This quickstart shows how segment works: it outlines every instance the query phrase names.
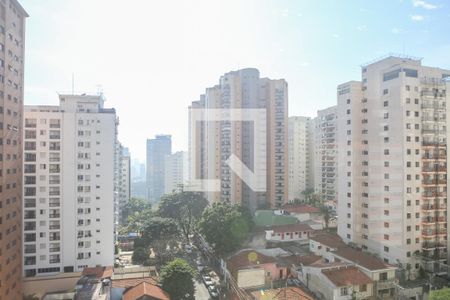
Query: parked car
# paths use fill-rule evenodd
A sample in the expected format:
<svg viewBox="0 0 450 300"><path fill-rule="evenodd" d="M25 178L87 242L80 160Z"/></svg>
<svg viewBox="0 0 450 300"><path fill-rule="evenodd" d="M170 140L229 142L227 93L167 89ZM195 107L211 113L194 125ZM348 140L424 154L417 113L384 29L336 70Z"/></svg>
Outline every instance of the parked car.
<svg viewBox="0 0 450 300"><path fill-rule="evenodd" d="M210 285L212 286L208 286L208 290L212 298L218 298L219 296L219 294L217 290L214 286Z"/></svg>
<svg viewBox="0 0 450 300"><path fill-rule="evenodd" d="M209 286L213 286L213 282L210 276L206 275L203 275L202 277L205 284L205 285L209 287Z"/></svg>

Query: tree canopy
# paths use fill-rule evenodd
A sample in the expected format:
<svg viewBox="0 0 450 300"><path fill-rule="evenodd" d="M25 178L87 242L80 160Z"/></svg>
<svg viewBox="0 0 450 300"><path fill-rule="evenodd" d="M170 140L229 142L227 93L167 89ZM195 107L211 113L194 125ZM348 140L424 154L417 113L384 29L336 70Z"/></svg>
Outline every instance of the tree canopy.
<svg viewBox="0 0 450 300"><path fill-rule="evenodd" d="M208 204L207 200L199 193L193 192L180 192L166 195L161 198L158 209L158 215L162 217L173 219L177 224L182 232L183 236L189 241L189 235L191 234L196 223L201 216L205 208Z"/></svg>
<svg viewBox="0 0 450 300"><path fill-rule="evenodd" d="M430 291L430 293L429 300L443 300L450 299L450 288L445 288L438 290L434 290Z"/></svg>
<svg viewBox="0 0 450 300"><path fill-rule="evenodd" d="M200 229L208 243L213 247L215 252L220 256L222 256L239 248L247 237L250 230L253 225L252 219L250 213L240 206L234 205L224 202L219 202L205 209L199 224Z"/></svg>
<svg viewBox="0 0 450 300"><path fill-rule="evenodd" d="M160 276L163 289L170 295L171 299L195 299L195 293L194 278L196 274L195 270L183 259L176 259L163 266Z"/></svg>

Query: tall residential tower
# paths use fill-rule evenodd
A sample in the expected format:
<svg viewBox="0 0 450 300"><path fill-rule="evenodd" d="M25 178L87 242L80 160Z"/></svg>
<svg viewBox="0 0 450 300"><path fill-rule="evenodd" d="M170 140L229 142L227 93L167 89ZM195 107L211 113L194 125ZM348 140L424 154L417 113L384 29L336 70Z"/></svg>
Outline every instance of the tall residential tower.
<svg viewBox="0 0 450 300"><path fill-rule="evenodd" d="M0 299L22 299L22 286L21 281L22 271L22 187L22 148L24 89L25 18L29 16L16 0L0 1L0 269Z"/></svg>
<svg viewBox="0 0 450 300"><path fill-rule="evenodd" d="M110 266L114 265L114 208L116 176L115 171L118 120L114 109L103 107L104 100L103 96L73 95L59 95L60 106L25 106L24 161L23 166L24 172L23 235L24 277L52 275L62 272L81 272L85 267Z"/></svg>
<svg viewBox="0 0 450 300"><path fill-rule="evenodd" d="M146 168L147 176L147 197L150 202L157 202L164 193L165 189L165 161L166 155L170 155L172 151L172 144L170 135L158 135L153 139L147 139L147 147L146 151L147 155L147 164Z"/></svg>
<svg viewBox="0 0 450 300"><path fill-rule="evenodd" d="M190 152L189 156L191 175L191 179L215 179L220 181L220 191L206 193L207 198L211 201L225 201L241 204L248 207L252 210L263 207L277 207L287 202L288 198L288 139L287 125L288 121L288 90L286 80L273 80L266 78L260 78L258 70L250 68L226 73L221 77L218 85L206 89L206 94L202 95L200 101L193 102L190 108ZM253 173L264 174L266 183L266 191L255 191L242 180L230 167L227 161L233 153ZM264 124L256 128L251 120L245 120L226 118L216 121L221 114L217 114L218 109L222 110L225 115L240 114L234 109L242 109L247 110L243 115L254 109L265 111ZM203 121L199 122L193 115L194 111L200 109Z"/></svg>
<svg viewBox="0 0 450 300"><path fill-rule="evenodd" d="M447 196L448 177L447 172L448 159L447 150L449 119L448 91L450 86L450 70L422 66L421 59L391 56L362 67L362 82L347 82L338 87L339 157L339 199L338 208L339 216L338 233L347 242L354 242L369 251L376 253L387 262L394 263L411 264L413 275L417 273L421 265L427 269L436 273L447 272L438 266L448 261Z"/></svg>

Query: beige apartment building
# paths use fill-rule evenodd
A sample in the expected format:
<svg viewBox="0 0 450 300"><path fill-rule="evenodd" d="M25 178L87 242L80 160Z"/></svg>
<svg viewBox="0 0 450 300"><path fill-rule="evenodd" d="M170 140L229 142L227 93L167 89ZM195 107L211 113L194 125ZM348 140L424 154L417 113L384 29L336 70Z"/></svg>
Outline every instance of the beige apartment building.
<svg viewBox="0 0 450 300"><path fill-rule="evenodd" d="M0 299L22 299L22 289L21 285L22 269L22 187L22 135L24 76L25 18L29 16L16 0L1 0L0 5Z"/></svg>
<svg viewBox="0 0 450 300"><path fill-rule="evenodd" d="M448 118L447 91L449 87L450 70L422 66L421 59L406 57L390 56L362 67L362 81L352 81L339 85L337 90L338 106L339 175L338 232L345 242L355 243L366 250L377 254L387 262L393 264L401 263L405 269L409 263L413 274L417 273L421 266L435 273L443 273L447 271L443 266L448 261L447 198L447 164Z"/></svg>
<svg viewBox="0 0 450 300"><path fill-rule="evenodd" d="M314 190L322 196L324 200L329 201L337 200L337 180L338 174L337 170L338 166L338 161L337 157L338 153L337 136L337 106L333 106L317 112L317 116L313 121L313 139L312 143L313 147L314 163Z"/></svg>
<svg viewBox="0 0 450 300"><path fill-rule="evenodd" d="M313 120L309 117L293 116L289 118L288 138L289 166L289 201L300 200L304 200L305 196L303 192L309 188L314 188L314 156L311 147L313 143L313 129L314 125Z"/></svg>
<svg viewBox="0 0 450 300"><path fill-rule="evenodd" d="M288 198L288 134L287 130L288 116L288 92L286 80L273 80L266 78L261 78L257 69L250 68L227 73L222 76L218 85L208 88L198 101L194 101L190 107L189 126L189 179L220 179L220 192L204 192L210 202L223 201L241 204L253 210L263 207L277 207L287 202ZM250 121L232 121L225 119L218 121L206 121L217 117L211 109L265 109L265 125L260 128L254 128L254 123ZM265 192L252 190L229 166L226 162L232 153L236 155L250 171L260 174L265 174L266 188ZM198 122L198 118L193 118L194 109L201 109L202 121ZM263 148L262 153L258 152L259 163L255 165L255 147Z"/></svg>

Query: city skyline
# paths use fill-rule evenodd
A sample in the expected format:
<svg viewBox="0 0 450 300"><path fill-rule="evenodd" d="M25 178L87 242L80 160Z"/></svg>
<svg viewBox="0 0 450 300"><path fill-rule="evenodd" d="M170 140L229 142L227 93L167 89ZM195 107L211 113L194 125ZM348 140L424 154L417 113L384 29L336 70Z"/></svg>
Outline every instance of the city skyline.
<svg viewBox="0 0 450 300"><path fill-rule="evenodd" d="M290 1L262 5L253 1L222 4L203 1L196 2L195 10L183 1L178 4L137 1L128 6L102 1L48 1L41 3L26 0L22 3L32 17L27 25L27 48L25 104L55 104L55 93L72 91L72 73L75 78L75 91L89 92L104 91L108 105L119 109L122 126L119 138L128 146L133 157L145 161L145 140L157 134L171 134L174 138L174 151L187 150L187 106L196 99L204 87L215 83L214 79L228 71L251 67L260 69L262 77L284 79L289 83L290 103L290 115L315 116L317 110L335 104L335 91L342 78L360 80L360 64L377 58L389 52L397 52L426 57L425 65L450 67L450 46L445 40L445 25L450 13L448 5L442 1L383 1L358 5L353 2L340 3L328 1L318 3ZM102 14L102 23L98 22L98 14L107 4L109 13ZM158 110L151 107L158 102ZM122 18L125 22L114 22ZM379 22L381 14L384 22ZM355 12L348 17L349 11Z"/></svg>

